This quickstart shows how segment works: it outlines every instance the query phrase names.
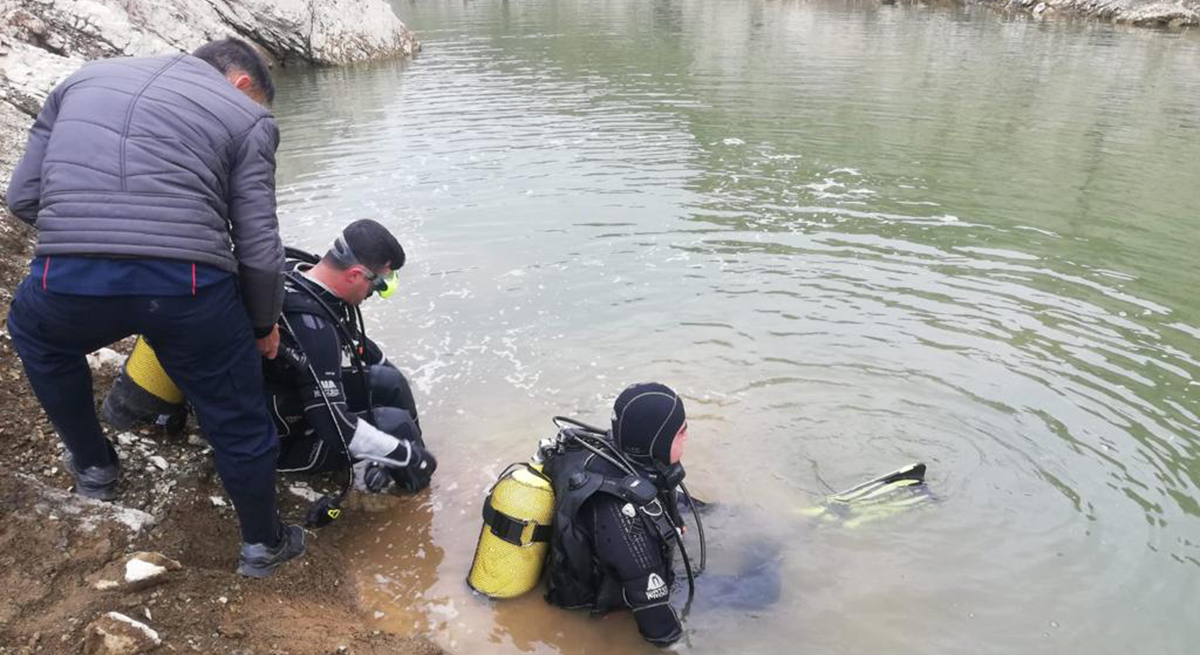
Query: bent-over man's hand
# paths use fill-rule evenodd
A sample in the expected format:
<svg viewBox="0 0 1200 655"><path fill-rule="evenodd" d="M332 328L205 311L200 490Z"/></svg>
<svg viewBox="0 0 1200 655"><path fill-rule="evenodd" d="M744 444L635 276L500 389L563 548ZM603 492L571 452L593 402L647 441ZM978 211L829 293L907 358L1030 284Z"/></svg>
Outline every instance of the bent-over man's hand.
<svg viewBox="0 0 1200 655"><path fill-rule="evenodd" d="M259 351L262 356L268 359L274 359L277 354L280 341L279 326L275 325L267 336L255 340Z"/></svg>

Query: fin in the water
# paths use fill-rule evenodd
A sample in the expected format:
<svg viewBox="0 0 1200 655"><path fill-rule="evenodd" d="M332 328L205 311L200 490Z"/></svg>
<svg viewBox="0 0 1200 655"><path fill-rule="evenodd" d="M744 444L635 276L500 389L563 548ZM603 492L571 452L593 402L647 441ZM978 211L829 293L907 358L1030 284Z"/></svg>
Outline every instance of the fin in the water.
<svg viewBox="0 0 1200 655"><path fill-rule="evenodd" d="M708 515L718 507L718 504L712 501L704 500L691 495L690 497L691 501L694 505L696 511L702 515ZM683 500L681 503L681 509L686 507L687 500Z"/></svg>
<svg viewBox="0 0 1200 655"><path fill-rule="evenodd" d="M839 502L852 502L876 495L891 485L907 486L913 484L920 484L924 482L926 467L924 463L915 463L908 466L865 482L832 496L831 500Z"/></svg>
<svg viewBox="0 0 1200 655"><path fill-rule="evenodd" d="M828 497L826 505L798 510L802 516L840 522L846 527L856 527L870 521L887 517L904 510L931 502L933 498L924 483L926 468L924 463L915 463L908 466L870 480Z"/></svg>
<svg viewBox="0 0 1200 655"><path fill-rule="evenodd" d="M710 609L732 609L746 611L761 611L773 606L781 596L783 544L769 542L756 542L743 546L741 554L742 562L737 574L707 574L696 579L697 593L691 609L703 611Z"/></svg>

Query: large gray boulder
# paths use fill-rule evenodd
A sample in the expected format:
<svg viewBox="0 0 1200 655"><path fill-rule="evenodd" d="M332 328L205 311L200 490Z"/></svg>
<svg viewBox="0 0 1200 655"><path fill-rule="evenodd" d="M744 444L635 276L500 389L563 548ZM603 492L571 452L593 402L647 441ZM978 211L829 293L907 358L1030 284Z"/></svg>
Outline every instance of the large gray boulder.
<svg viewBox="0 0 1200 655"><path fill-rule="evenodd" d="M1040 16L1055 14L1065 16L1080 16L1110 20L1114 22L1155 27L1175 27L1200 25L1200 0L973 0L978 3L996 7L1024 11Z"/></svg>
<svg viewBox="0 0 1200 655"><path fill-rule="evenodd" d="M385 0L0 0L0 147L0 192L23 149L24 132L51 89L89 59L118 56L139 56L191 50L208 41L233 35L251 41L279 63L303 61L330 66L362 60L413 55L419 45Z"/></svg>
<svg viewBox="0 0 1200 655"><path fill-rule="evenodd" d="M355 61L413 55L421 46L384 0L0 0L0 200L10 175L24 149L26 129L53 87L89 60L123 55L136 56L190 51L215 38L237 36L253 42L278 62L305 61L323 65L335 65Z"/></svg>
<svg viewBox="0 0 1200 655"><path fill-rule="evenodd" d="M0 15L5 17L0 33L56 55L89 59L108 56L161 54L173 50L191 51L206 41L233 35L251 40L280 61L300 60L323 64L338 64L383 57L410 56L419 45L385 0L0 0Z"/></svg>

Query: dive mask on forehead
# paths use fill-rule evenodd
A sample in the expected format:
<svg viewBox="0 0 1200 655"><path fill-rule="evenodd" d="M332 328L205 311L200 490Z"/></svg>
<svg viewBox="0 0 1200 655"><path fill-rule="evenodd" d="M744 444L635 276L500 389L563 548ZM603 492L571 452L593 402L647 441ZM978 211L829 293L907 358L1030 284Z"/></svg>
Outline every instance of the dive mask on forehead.
<svg viewBox="0 0 1200 655"><path fill-rule="evenodd" d="M359 265L365 272L373 293L378 293L381 298L387 299L398 289L398 273L395 269L386 275L381 275L371 270L359 261L342 235L339 235L334 244L334 250L339 260L350 266Z"/></svg>

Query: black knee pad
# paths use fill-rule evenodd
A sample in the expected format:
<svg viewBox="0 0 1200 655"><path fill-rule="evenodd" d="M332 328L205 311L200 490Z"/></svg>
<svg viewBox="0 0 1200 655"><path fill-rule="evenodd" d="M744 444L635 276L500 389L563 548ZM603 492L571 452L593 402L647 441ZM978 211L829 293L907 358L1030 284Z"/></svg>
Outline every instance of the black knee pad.
<svg viewBox="0 0 1200 655"><path fill-rule="evenodd" d="M384 406L386 407L375 407L371 412L364 415L367 420L378 429L395 437L424 445L421 437L421 433L410 413L402 409Z"/></svg>
<svg viewBox="0 0 1200 655"><path fill-rule="evenodd" d="M370 366L369 373L372 405L377 406L386 406L398 408L408 411L411 415L415 423L419 424L418 415L410 385L403 373L393 366L387 364Z"/></svg>
<svg viewBox="0 0 1200 655"><path fill-rule="evenodd" d="M429 485L431 478L437 467L437 461L433 454L427 451L420 436L420 431L412 417L407 411L392 407L376 407L370 419L364 417L359 420L370 420L375 427L399 439L408 441L411 445L409 464L402 468L389 468L389 473L401 489L411 492L418 492Z"/></svg>
<svg viewBox="0 0 1200 655"><path fill-rule="evenodd" d="M370 382L373 396L387 397L388 399L399 391L402 386L407 386L407 382L401 372L393 366L385 365L372 365L369 370Z"/></svg>

